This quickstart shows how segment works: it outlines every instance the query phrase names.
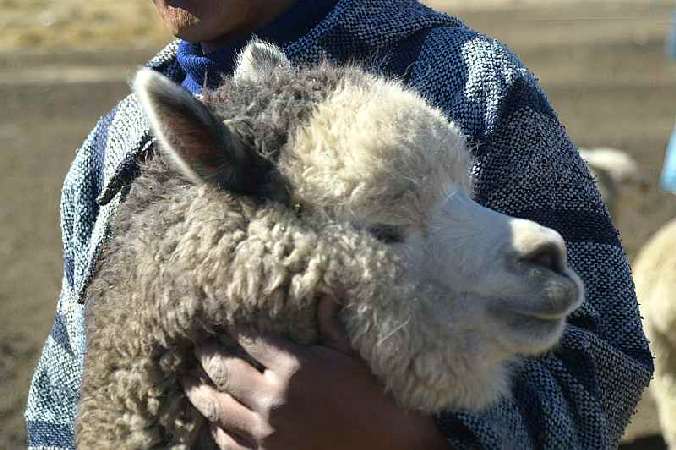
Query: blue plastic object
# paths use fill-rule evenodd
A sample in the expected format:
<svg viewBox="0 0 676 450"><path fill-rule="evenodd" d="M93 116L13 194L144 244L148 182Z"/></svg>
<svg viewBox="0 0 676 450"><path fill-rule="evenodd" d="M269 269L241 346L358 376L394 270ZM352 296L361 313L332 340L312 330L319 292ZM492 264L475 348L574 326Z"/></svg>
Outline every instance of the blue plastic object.
<svg viewBox="0 0 676 450"><path fill-rule="evenodd" d="M666 150L666 155L661 178L661 185L663 190L676 193L676 126L675 126Z"/></svg>

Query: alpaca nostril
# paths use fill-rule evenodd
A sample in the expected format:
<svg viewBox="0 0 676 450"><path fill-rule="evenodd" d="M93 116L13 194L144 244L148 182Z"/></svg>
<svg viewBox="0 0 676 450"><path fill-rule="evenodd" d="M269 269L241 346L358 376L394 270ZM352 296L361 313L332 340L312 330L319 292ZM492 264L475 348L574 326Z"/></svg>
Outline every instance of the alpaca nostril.
<svg viewBox="0 0 676 450"><path fill-rule="evenodd" d="M553 242L547 242L539 245L534 249L521 257L520 260L525 263L545 268L557 273L563 273L565 270L565 254L559 245Z"/></svg>

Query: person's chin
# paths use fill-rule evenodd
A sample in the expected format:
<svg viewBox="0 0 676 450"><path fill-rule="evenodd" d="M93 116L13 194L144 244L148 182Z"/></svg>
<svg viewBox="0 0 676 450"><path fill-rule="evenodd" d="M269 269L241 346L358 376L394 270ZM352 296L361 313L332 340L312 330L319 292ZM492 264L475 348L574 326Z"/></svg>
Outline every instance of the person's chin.
<svg viewBox="0 0 676 450"><path fill-rule="evenodd" d="M177 37L185 41L192 43L203 43L222 40L224 36L223 32L212 24L196 19L196 21L179 23L174 23L173 34Z"/></svg>
<svg viewBox="0 0 676 450"><path fill-rule="evenodd" d="M196 22L188 25L180 26L176 26L173 31L174 36L190 43L200 43L212 40L215 33L209 33L205 28L203 23Z"/></svg>
<svg viewBox="0 0 676 450"><path fill-rule="evenodd" d="M200 19L196 16L187 11L183 10L171 8L164 12L163 19L166 25L176 37L192 42L199 42L201 35L205 33L203 31L204 25Z"/></svg>

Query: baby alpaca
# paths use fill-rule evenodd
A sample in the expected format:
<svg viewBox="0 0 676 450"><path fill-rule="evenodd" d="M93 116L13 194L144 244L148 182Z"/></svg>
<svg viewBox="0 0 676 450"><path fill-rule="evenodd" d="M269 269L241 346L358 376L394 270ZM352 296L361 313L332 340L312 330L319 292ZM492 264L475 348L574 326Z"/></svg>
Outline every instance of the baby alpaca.
<svg viewBox="0 0 676 450"><path fill-rule="evenodd" d="M478 409L509 393L509 365L523 355L535 355L549 350L560 338L568 315L582 302L582 283L567 265L565 244L558 233L527 220L515 219L483 207L470 199L469 154L460 131L443 114L398 82L385 80L354 67L335 67L327 63L309 67L293 67L278 48L257 41L245 48L233 77L226 78L217 90L205 92L201 102L157 73L140 71L134 86L158 142L126 196L88 292L88 345L77 429L79 448L212 448L201 418L189 404L177 380L198 365L192 350L204 339L217 337L228 346L228 329L244 328L284 335L304 345L317 342L316 302L322 296L333 297L344 305L340 316L352 345L402 407L428 412L459 408Z"/></svg>
<svg viewBox="0 0 676 450"><path fill-rule="evenodd" d="M642 249L634 265L634 277L637 295L643 319L644 327L655 356L655 374L651 385L658 411L663 435L670 449L676 449L676 221L672 221L661 228Z"/></svg>

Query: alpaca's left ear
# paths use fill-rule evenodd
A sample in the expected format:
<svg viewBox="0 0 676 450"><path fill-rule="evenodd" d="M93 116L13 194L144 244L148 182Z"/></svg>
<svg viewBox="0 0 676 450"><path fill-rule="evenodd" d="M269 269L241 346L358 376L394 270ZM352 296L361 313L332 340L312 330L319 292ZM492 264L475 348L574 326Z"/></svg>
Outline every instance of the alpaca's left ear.
<svg viewBox="0 0 676 450"><path fill-rule="evenodd" d="M252 40L239 55L234 73L234 79L237 81L243 80L250 81L260 81L266 76L277 70L290 70L291 64L289 60L278 46L258 40Z"/></svg>
<svg viewBox="0 0 676 450"><path fill-rule="evenodd" d="M195 184L211 183L230 191L248 194L257 194L266 177L269 166L253 149L244 144L237 132L226 125L203 104L190 93L157 72L145 69L137 74L134 84L135 93L149 119L153 133L159 141L161 152L168 157L170 163Z"/></svg>

